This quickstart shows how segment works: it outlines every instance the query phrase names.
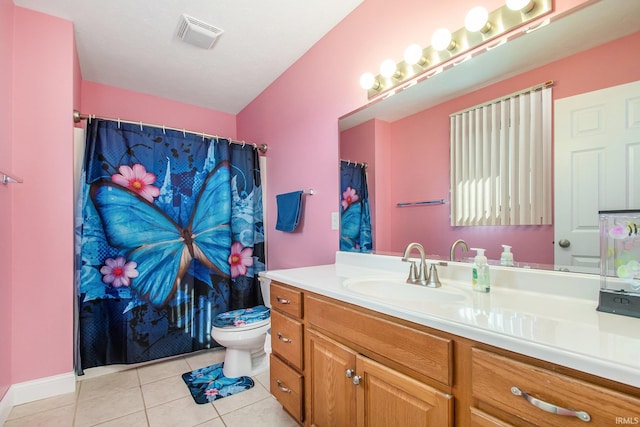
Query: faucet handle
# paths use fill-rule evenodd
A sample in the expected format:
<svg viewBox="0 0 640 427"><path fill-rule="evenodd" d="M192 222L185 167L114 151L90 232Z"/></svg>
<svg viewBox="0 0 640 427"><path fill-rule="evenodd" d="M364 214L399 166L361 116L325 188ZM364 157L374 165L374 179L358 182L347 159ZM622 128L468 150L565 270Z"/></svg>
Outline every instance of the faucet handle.
<svg viewBox="0 0 640 427"><path fill-rule="evenodd" d="M418 279L418 269L416 265L416 262L411 260L407 258L403 258L403 261L411 263L410 264L409 273L408 277L406 281L408 283L414 284L417 283Z"/></svg>
<svg viewBox="0 0 640 427"><path fill-rule="evenodd" d="M430 287L441 287L442 285L439 279L437 271L436 264L431 264L430 266L428 279L427 280L427 286ZM446 266L446 262L444 265ZM444 264L439 264L442 265Z"/></svg>

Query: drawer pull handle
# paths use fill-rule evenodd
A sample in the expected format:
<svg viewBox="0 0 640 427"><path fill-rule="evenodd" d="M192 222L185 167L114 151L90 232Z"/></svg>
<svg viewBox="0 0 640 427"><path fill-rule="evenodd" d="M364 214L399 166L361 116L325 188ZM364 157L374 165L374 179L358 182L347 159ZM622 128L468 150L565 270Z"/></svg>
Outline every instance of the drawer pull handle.
<svg viewBox="0 0 640 427"><path fill-rule="evenodd" d="M287 299L283 298L279 296L276 296L276 299L279 303L284 304L291 304L291 301Z"/></svg>
<svg viewBox="0 0 640 427"><path fill-rule="evenodd" d="M513 386L511 389L511 393L517 396L521 396L528 402L532 405L547 412L559 415L568 416L572 416L576 417L585 422L589 422L591 418L587 412L583 411L575 411L567 408L563 408L546 402L536 398L522 391L517 387Z"/></svg>
<svg viewBox="0 0 640 427"><path fill-rule="evenodd" d="M290 394L291 393L291 389L282 385L282 383L278 378L276 381L276 384L279 390L283 391L282 392L288 393Z"/></svg>
<svg viewBox="0 0 640 427"><path fill-rule="evenodd" d="M284 337L279 331L277 334L277 338L281 341L285 343L291 343L292 341L291 339Z"/></svg>

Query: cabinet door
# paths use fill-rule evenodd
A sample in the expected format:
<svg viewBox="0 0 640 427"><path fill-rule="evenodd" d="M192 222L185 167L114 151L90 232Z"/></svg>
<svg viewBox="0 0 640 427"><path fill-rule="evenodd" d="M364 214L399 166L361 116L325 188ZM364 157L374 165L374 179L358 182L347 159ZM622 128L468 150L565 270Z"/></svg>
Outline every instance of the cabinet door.
<svg viewBox="0 0 640 427"><path fill-rule="evenodd" d="M356 419L356 389L351 378L347 378L347 370L355 371L356 365L356 355L354 351L312 330L307 330L307 337L308 350L307 379L309 383L309 415L308 419L311 426L323 427L338 426L354 426Z"/></svg>
<svg viewBox="0 0 640 427"><path fill-rule="evenodd" d="M356 371L360 377L357 389L357 426L404 427L412 426L433 427L453 426L453 397L363 356L358 355Z"/></svg>

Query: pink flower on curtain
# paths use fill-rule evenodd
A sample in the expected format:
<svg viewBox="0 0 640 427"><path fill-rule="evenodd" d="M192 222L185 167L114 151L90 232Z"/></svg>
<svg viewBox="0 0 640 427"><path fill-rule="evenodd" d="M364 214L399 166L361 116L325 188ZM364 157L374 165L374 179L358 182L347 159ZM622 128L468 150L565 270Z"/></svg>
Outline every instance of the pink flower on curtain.
<svg viewBox="0 0 640 427"><path fill-rule="evenodd" d="M147 172L144 166L140 164L134 164L132 168L126 165L121 165L118 170L121 173L112 175L112 181L135 192L148 201L153 202L154 197L158 196L160 192L158 188L152 185L156 180L156 175L150 172Z"/></svg>
<svg viewBox="0 0 640 427"><path fill-rule="evenodd" d="M105 261L105 265L101 267L100 271L103 276L103 282L110 284L114 287L130 286L131 279L137 277L139 273L136 268L138 263L131 261L127 263L125 257L118 257L114 259L108 257Z"/></svg>
<svg viewBox="0 0 640 427"><path fill-rule="evenodd" d="M247 267L253 265L253 250L250 248L243 248L241 242L234 242L231 247L231 253L228 259L230 265L230 269L231 277L234 278L241 275L246 275L247 271Z"/></svg>
<svg viewBox="0 0 640 427"><path fill-rule="evenodd" d="M350 205L358 201L359 200L359 196L357 195L356 190L348 186L343 193L343 199L341 202L343 209L347 209Z"/></svg>

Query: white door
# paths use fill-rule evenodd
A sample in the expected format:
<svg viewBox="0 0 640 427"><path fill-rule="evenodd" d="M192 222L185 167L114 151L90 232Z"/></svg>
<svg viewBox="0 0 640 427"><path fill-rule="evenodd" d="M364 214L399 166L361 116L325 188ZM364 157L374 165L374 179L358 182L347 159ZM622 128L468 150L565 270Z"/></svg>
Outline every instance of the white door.
<svg viewBox="0 0 640 427"><path fill-rule="evenodd" d="M640 81L557 100L554 105L554 122L555 200L554 204L555 232L555 268L565 268L571 271L599 273L599 233L598 210L640 209Z"/></svg>

